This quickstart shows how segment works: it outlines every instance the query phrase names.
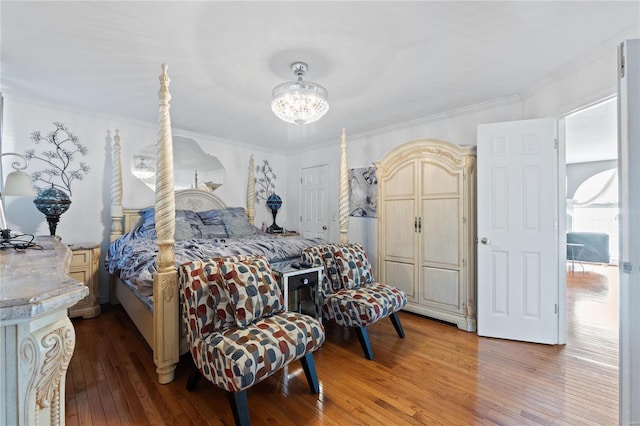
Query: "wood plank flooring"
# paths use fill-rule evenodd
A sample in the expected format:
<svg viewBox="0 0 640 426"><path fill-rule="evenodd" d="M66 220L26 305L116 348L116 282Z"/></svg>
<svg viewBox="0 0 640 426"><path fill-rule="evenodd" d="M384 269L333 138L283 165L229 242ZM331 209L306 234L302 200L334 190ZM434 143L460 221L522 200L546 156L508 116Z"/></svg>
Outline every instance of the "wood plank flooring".
<svg viewBox="0 0 640 426"><path fill-rule="evenodd" d="M310 394L301 366L297 362L248 390L251 421L253 425L533 425L618 425L618 356L617 267L587 266L587 272L568 273L568 343L559 347L485 338L459 330L453 326L405 312L400 314L407 339L398 339L390 321L385 320L369 328L375 361L365 360L354 331L327 325L327 343L314 355L321 388L320 395ZM182 357L174 382L165 386L157 383L151 352L122 308L105 306L101 316L88 320L74 320L77 342L66 380L66 425L233 425L233 419L225 392L202 379L194 393L185 391L190 359Z"/></svg>

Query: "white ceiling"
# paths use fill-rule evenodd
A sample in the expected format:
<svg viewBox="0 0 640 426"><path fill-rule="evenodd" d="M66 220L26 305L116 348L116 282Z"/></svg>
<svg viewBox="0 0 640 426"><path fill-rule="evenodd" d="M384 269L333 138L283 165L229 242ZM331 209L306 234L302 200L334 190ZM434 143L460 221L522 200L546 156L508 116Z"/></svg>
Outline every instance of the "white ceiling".
<svg viewBox="0 0 640 426"><path fill-rule="evenodd" d="M640 2L475 2L221 2L203 1L123 2L101 1L71 2L17 2L3 0L0 5L1 23L1 90L153 123L157 121L157 90L161 63L168 63L172 97L171 118L174 127L274 149L287 150L336 139L344 126L351 135L511 95L517 95L640 24ZM270 110L271 88L293 78L289 64L300 59L310 65L305 79L324 85L329 91L330 111L315 124L300 126L283 123Z"/></svg>

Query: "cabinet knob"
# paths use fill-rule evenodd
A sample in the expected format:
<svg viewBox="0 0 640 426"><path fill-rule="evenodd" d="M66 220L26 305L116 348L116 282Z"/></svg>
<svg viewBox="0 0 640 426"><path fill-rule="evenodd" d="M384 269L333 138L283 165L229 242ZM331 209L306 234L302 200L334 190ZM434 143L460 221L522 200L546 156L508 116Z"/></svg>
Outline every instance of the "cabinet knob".
<svg viewBox="0 0 640 426"><path fill-rule="evenodd" d="M328 228L325 224L322 228L323 230L327 230Z"/></svg>

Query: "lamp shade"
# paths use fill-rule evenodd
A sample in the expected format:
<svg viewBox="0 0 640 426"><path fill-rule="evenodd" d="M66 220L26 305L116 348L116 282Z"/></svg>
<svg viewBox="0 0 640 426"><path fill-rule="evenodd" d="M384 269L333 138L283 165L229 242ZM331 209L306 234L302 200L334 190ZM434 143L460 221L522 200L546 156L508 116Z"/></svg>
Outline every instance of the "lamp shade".
<svg viewBox="0 0 640 426"><path fill-rule="evenodd" d="M30 175L21 171L13 171L7 176L3 191L3 196L36 196L37 194L32 185Z"/></svg>

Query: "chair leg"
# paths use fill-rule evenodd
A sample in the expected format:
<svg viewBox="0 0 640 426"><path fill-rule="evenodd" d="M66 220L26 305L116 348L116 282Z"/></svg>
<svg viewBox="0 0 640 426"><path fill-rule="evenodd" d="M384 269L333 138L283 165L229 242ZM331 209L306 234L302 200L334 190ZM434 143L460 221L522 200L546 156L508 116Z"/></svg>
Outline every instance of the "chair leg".
<svg viewBox="0 0 640 426"><path fill-rule="evenodd" d="M390 316L391 321L397 333L400 338L404 338L405 334L397 312L393 312Z"/></svg>
<svg viewBox="0 0 640 426"><path fill-rule="evenodd" d="M308 384L312 393L317 394L319 393L319 386L313 356L311 352L304 355L304 357L300 359Z"/></svg>
<svg viewBox="0 0 640 426"><path fill-rule="evenodd" d="M194 364L192 364L192 371L189 376L186 387L186 389L190 392L194 390L199 382L199 381L202 376L200 372Z"/></svg>
<svg viewBox="0 0 640 426"><path fill-rule="evenodd" d="M250 424L248 404L246 389L242 391L230 393L230 400L232 408L234 418L236 426L249 426Z"/></svg>
<svg viewBox="0 0 640 426"><path fill-rule="evenodd" d="M369 340L368 335L368 331L367 333L366 327L360 327L355 329L356 330L361 346L365 354L365 357L369 360L374 360L373 354Z"/></svg>

